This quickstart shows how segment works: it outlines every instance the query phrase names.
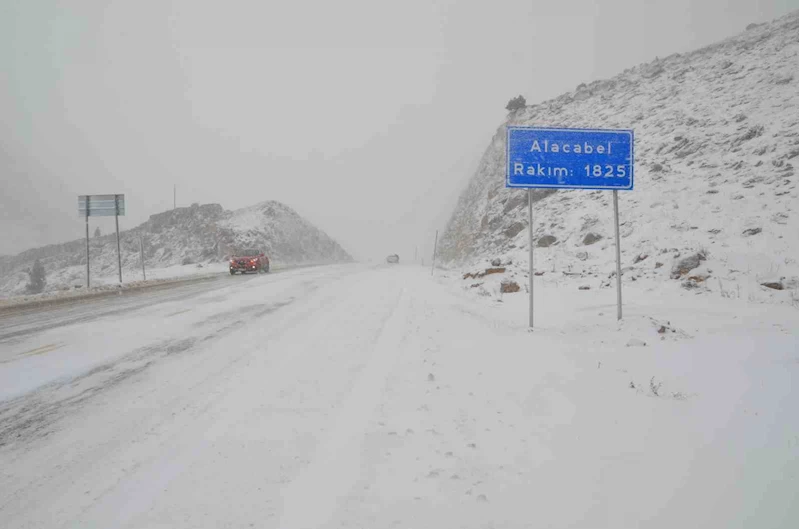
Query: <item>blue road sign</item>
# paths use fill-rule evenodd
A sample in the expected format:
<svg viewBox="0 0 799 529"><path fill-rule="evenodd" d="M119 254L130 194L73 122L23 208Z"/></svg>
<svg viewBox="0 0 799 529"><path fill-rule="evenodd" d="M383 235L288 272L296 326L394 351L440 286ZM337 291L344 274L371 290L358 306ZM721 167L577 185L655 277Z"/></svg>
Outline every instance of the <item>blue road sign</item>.
<svg viewBox="0 0 799 529"><path fill-rule="evenodd" d="M633 144L633 130L577 129L521 127L507 127L507 162L506 187L517 188L558 188L632 190L634 169Z"/></svg>

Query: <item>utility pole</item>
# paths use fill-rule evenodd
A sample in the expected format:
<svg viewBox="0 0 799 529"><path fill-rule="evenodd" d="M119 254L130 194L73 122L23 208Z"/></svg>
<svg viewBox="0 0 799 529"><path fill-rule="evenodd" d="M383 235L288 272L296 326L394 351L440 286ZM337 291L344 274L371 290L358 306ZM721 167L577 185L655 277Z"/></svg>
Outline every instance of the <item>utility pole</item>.
<svg viewBox="0 0 799 529"><path fill-rule="evenodd" d="M176 209L176 184L173 184L173 210Z"/></svg>

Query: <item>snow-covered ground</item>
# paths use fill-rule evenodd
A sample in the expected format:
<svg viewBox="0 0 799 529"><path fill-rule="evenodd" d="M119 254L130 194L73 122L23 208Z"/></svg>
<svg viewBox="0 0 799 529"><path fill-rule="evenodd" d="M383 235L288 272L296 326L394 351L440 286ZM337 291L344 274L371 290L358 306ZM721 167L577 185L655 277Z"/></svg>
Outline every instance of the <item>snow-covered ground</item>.
<svg viewBox="0 0 799 529"><path fill-rule="evenodd" d="M541 279L536 286L537 330L528 333L525 291L496 298L464 292L460 276L413 267L347 265L260 276L209 292L105 317L100 311L93 322L62 326L0 342L0 517L3 527L272 527L276 528L343 527L592 527L796 527L799 514L799 402L790 391L799 370L799 311L788 306L758 304L631 284L625 291L625 321L616 323L613 289L581 291Z"/></svg>
<svg viewBox="0 0 799 529"><path fill-rule="evenodd" d="M228 272L229 266L227 262L212 263L199 266L195 264L187 265L175 265L147 270L145 271L147 280L153 280L176 279L201 275L224 273ZM102 285L118 285L118 275L106 275L94 279L95 284ZM138 274L128 274L127 281L132 282L144 280L144 276L140 269Z"/></svg>
<svg viewBox="0 0 799 529"><path fill-rule="evenodd" d="M59 286L39 294L23 294L6 297L0 296L0 306L4 306L37 301L45 301L57 298L80 297L100 292L117 289L119 284L118 272L97 276L91 276L91 289L85 290L85 267L76 266L60 270L50 279L51 285ZM146 269L146 281L141 270L133 274L128 270L123 272L123 289L132 288L137 288L151 284L223 274L228 272L228 263L213 263L199 266L195 264L189 265L177 265L151 269ZM25 280L20 279L20 286L17 291L24 290ZM76 279L82 271L82 283Z"/></svg>

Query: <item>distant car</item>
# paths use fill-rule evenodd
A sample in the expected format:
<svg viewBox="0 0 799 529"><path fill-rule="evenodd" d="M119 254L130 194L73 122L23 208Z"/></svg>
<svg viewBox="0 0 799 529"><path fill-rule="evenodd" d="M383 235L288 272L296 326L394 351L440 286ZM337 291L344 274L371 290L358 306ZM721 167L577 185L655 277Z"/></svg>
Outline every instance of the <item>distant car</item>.
<svg viewBox="0 0 799 529"><path fill-rule="evenodd" d="M239 251L230 258L229 266L230 274L233 275L237 273L243 274L248 272L263 273L268 273L270 269L270 263L269 259L264 252L259 250L250 248Z"/></svg>
<svg viewBox="0 0 799 529"><path fill-rule="evenodd" d="M394 264L398 264L399 262L399 256L396 254L392 254L394 255L390 255L386 258L387 263Z"/></svg>

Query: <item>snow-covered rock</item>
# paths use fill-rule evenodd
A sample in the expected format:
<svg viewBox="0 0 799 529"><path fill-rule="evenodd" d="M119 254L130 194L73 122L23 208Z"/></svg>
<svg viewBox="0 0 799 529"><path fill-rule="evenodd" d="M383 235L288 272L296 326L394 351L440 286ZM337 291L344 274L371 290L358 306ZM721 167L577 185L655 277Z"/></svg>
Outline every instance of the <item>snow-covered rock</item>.
<svg viewBox="0 0 799 529"><path fill-rule="evenodd" d="M753 28L737 36L685 55L677 54L633 68L613 78L584 85L572 92L510 114L493 138L467 188L463 192L438 247L443 265L464 270L495 258L512 260L520 274L528 270L527 192L505 188L506 126L629 128L635 130L636 179L634 191L619 193L623 279L656 282L679 290L680 280L670 278L672 269L687 256L705 254L703 264L714 271L712 280L705 281L703 291L767 301L792 302L789 293L760 287L761 280L777 276L799 277L799 224L795 167L799 160L799 11ZM606 275L616 269L612 198L610 191L533 190L535 241L551 235L558 243L534 249L536 270L565 272L582 277Z"/></svg>
<svg viewBox="0 0 799 529"><path fill-rule="evenodd" d="M237 248L249 247L262 248L274 264L281 265L335 263L353 260L341 246L286 205L271 200L250 207L228 212L219 204L192 205L152 215L148 221L133 229L121 232L120 242L123 272L123 276L134 275L137 279L141 279L141 250L143 250L146 268L188 267L202 271L195 265L224 262ZM0 297L22 294L28 281L28 270L36 259L40 259L45 268L48 291L65 290L85 285L86 247L84 238L70 242L32 249L17 255L0 257ZM90 238L90 260L92 277L116 276L118 265L116 234Z"/></svg>

